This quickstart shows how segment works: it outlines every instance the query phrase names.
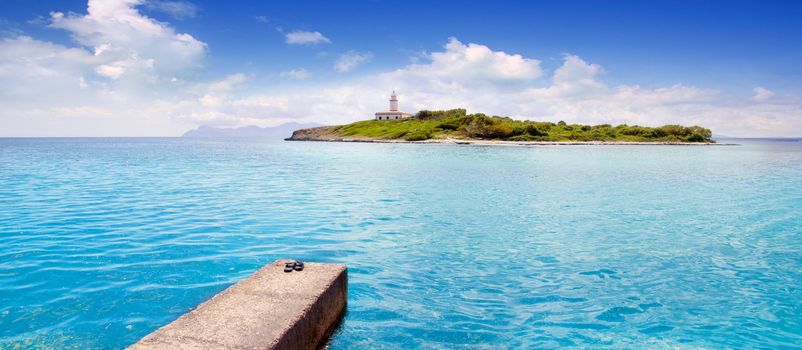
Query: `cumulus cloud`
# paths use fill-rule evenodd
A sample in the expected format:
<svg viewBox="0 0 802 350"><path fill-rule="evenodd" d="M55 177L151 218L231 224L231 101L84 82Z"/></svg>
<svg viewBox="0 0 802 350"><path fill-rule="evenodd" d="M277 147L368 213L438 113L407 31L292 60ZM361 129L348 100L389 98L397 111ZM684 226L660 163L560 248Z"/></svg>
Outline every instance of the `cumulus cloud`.
<svg viewBox="0 0 802 350"><path fill-rule="evenodd" d="M541 77L542 73L539 60L525 58L517 54L508 54L502 51L493 51L488 46L472 43L464 44L456 38L450 38L443 51L431 53L428 58L430 62L423 64L413 65L403 69L408 72L420 75L438 77L452 81L479 83L488 82L493 84L504 83L512 83L529 82Z"/></svg>
<svg viewBox="0 0 802 350"><path fill-rule="evenodd" d="M558 85L563 84L579 84L594 85L596 82L597 75L604 71L598 64L589 64L576 55L568 54L564 56L564 64L556 70L553 77L554 83Z"/></svg>
<svg viewBox="0 0 802 350"><path fill-rule="evenodd" d="M356 76L310 87L311 82L296 83L291 80L309 78L311 73L302 68L283 71L281 84L253 84L245 74L237 73L211 80L200 79L208 46L189 34L176 32L169 24L153 20L137 11L145 2L134 0L89 0L86 14L51 13L48 26L68 32L75 42L69 45L57 44L18 34L0 40L0 136L75 136L178 135L199 125L241 126L251 124L266 126L291 121L342 123L371 118L372 112L385 109L390 90L399 90L401 110L466 108L470 111L539 120L590 123L658 125L673 123L704 125L718 133L737 136L795 136L802 127L802 98L787 94L777 95L762 86L743 92L745 98L702 87L679 84L668 86L612 85L604 82L605 68L571 53L563 56L560 66L547 72L539 60L450 37L441 49L419 55L417 62L379 73ZM339 57L334 66L337 71L350 71L372 59L372 53L351 51ZM294 39L296 44L330 42L317 32L310 39Z"/></svg>
<svg viewBox="0 0 802 350"><path fill-rule="evenodd" d="M363 52L349 51L339 56L339 57L334 63L334 67L336 71L341 72L348 72L363 64L368 62L372 60L373 56L372 52Z"/></svg>
<svg viewBox="0 0 802 350"><path fill-rule="evenodd" d="M280 73L280 77L285 78L293 79L297 80L301 80L309 78L311 74L307 69L303 68L298 68L300 69L294 69L283 71Z"/></svg>
<svg viewBox="0 0 802 350"><path fill-rule="evenodd" d="M473 112L480 112L539 120L597 124L603 123L653 125L676 124L697 124L712 128L717 133L740 136L778 135L784 131L789 136L802 128L802 108L799 100L758 104L735 98L717 90L678 84L669 86L648 88L637 85L608 85L600 78L605 71L600 65L587 62L577 55L565 54L560 66L550 73L543 71L538 60L494 50L484 45L472 43L466 44L452 38L441 50L422 56L423 61L394 70L353 79L349 82L319 87L313 90L284 88L280 91L257 93L229 99L221 109L220 122L234 123L242 117L243 123L257 123L264 119L313 121L328 123L343 123L369 118L372 112L383 109L389 92L394 89L400 90L401 109L412 113L420 109L442 109L463 107Z"/></svg>
<svg viewBox="0 0 802 350"><path fill-rule="evenodd" d="M142 15L136 7L141 1L133 0L89 0L86 15L72 14L64 14L60 12L51 13L51 27L68 30L75 41L82 45L93 49L94 53L102 63L97 69L100 74L112 78L118 78L131 70L153 71L155 73L171 73L199 67L206 50L206 44L185 33L177 33L169 26Z"/></svg>
<svg viewBox="0 0 802 350"><path fill-rule="evenodd" d="M332 43L329 39L319 32L303 31L293 31L286 34L286 44L305 45L309 46L310 45L325 44Z"/></svg>
<svg viewBox="0 0 802 350"><path fill-rule="evenodd" d="M94 68L97 64L97 58L85 50L77 48L70 48L55 44L39 41L27 36L0 39L0 87L0 94L5 105L25 103L25 107L30 107L24 102L36 102L33 97L41 99L45 96L50 100L54 99L60 102L72 100L75 93L80 91L81 83L86 84L84 77L94 75ZM71 92L66 94L61 92Z"/></svg>
<svg viewBox="0 0 802 350"><path fill-rule="evenodd" d="M137 9L143 2L132 0L89 0L86 14L51 12L49 27L66 30L77 44L73 47L42 41L26 36L20 36L2 39L0 47L0 130L11 135L120 135L175 134L180 126L161 115L146 114L155 98L175 93L177 86L182 84L182 79L201 68L206 51L206 44L185 33L178 33L171 27L141 14Z"/></svg>

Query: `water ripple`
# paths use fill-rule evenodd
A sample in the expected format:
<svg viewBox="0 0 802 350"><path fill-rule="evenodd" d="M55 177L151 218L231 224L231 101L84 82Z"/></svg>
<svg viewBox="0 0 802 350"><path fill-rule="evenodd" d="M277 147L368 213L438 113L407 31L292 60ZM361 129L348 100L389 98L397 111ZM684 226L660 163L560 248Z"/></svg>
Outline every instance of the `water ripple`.
<svg viewBox="0 0 802 350"><path fill-rule="evenodd" d="M755 143L737 147L561 147L503 148L437 145L231 142L172 139L0 139L0 348L122 348L276 258L291 257L349 264L349 311L329 348L441 349L558 348L791 348L802 343L802 213L802 144Z"/></svg>

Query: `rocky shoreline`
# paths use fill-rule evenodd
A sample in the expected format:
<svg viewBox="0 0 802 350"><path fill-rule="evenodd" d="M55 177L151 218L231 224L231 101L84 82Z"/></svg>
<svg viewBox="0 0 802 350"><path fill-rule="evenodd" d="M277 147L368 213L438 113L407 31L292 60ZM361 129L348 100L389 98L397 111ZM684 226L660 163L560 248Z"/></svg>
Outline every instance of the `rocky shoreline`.
<svg viewBox="0 0 802 350"><path fill-rule="evenodd" d="M313 129L303 129L297 131L290 137L285 139L285 141L337 142L374 143L405 144L444 144L467 145L511 146L538 146L561 145L661 145L684 146L703 146L726 145L738 145L736 144L706 143L680 142L628 142L616 141L612 142L608 141L512 141L492 140L470 139L455 139L451 138L443 139L431 139L419 141L411 141L392 139L347 138L332 136L327 137L306 132Z"/></svg>
<svg viewBox="0 0 802 350"><path fill-rule="evenodd" d="M593 141L511 141L489 140L465 140L449 139L416 141L396 140L374 139L351 139L347 138L333 139L300 139L286 138L285 141L329 142L377 143L402 144L444 144L467 145L517 146L533 146L556 145L664 145L687 146L732 146L738 144L704 143L674 142L615 142Z"/></svg>

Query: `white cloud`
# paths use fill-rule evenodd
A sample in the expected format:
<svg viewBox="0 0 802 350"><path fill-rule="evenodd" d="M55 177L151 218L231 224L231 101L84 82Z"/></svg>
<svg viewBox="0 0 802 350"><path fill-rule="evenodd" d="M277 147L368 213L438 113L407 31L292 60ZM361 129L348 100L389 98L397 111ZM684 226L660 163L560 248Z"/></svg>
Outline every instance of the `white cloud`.
<svg viewBox="0 0 802 350"><path fill-rule="evenodd" d="M753 100L758 101L765 101L773 97L775 94L774 92L770 90L763 87L756 87L753 89L754 97L753 95Z"/></svg>
<svg viewBox="0 0 802 350"><path fill-rule="evenodd" d="M359 66L372 60L373 56L372 52L363 52L349 51L339 56L339 57L334 63L334 67L336 71L341 72L346 72L350 71Z"/></svg>
<svg viewBox="0 0 802 350"><path fill-rule="evenodd" d="M210 83L205 85L205 90L216 92L228 92L241 85L247 81L247 77L241 73L237 73L235 74L229 75L224 78L220 80L214 81Z"/></svg>
<svg viewBox="0 0 802 350"><path fill-rule="evenodd" d="M164 96L181 94L181 77L193 75L202 65L207 45L188 34L174 32L174 28L143 15L136 8L142 2L129 0L89 0L86 15L52 12L49 27L66 30L78 45L71 47L42 41L26 36L0 39L0 120L0 130L7 135L174 135L188 126L172 120L159 113L152 113L153 101Z"/></svg>
<svg viewBox="0 0 802 350"><path fill-rule="evenodd" d="M266 120L292 120L343 123L369 118L372 113L385 108L387 96L392 89L399 89L401 110L414 112L420 109L442 109L464 107L470 111L539 120L597 124L606 123L617 124L621 123L647 125L682 124L697 124L711 128L717 133L738 136L790 136L802 129L802 103L799 99L769 104L740 101L717 90L678 84L670 86L649 88L636 85L607 85L599 76L605 71L600 65L586 62L577 55L564 55L562 65L546 76L538 60L493 50L486 46L477 44L464 44L452 38L442 50L424 56L425 63L411 64L398 69L312 89L283 88L272 92L255 93L231 98L220 109L219 122L237 124L262 123ZM195 114L210 114L199 110Z"/></svg>
<svg viewBox="0 0 802 350"><path fill-rule="evenodd" d="M83 78L94 74L94 67L98 59L86 50L75 48L68 48L60 45L39 41L29 37L22 36L14 38L7 38L0 40L0 95L4 106L19 105L26 107L36 106L36 101L60 103L66 101L72 100L76 88L80 87ZM43 96L47 96L47 100L43 100Z"/></svg>
<svg viewBox="0 0 802 350"><path fill-rule="evenodd" d="M60 12L51 13L51 27L68 30L76 41L83 46L93 48L96 56L107 66L99 70L113 73L118 78L131 69L151 70L155 74L199 68L206 51L206 44L185 33L177 33L169 26L142 15L136 8L140 1L134 0L89 0L87 15L70 14L66 15Z"/></svg>
<svg viewBox="0 0 802 350"><path fill-rule="evenodd" d="M455 38L450 38L443 51L431 53L429 57L431 62L423 65L414 65L407 67L406 71L421 75L445 78L451 81L501 83L510 83L529 82L542 76L539 60L525 58L517 54L510 54L500 51L494 51L484 45L470 43L466 45Z"/></svg>
<svg viewBox="0 0 802 350"><path fill-rule="evenodd" d="M311 76L311 72L304 68L300 68L298 69L294 69L283 71L280 73L280 77L285 78L300 80L306 79Z"/></svg>
<svg viewBox="0 0 802 350"><path fill-rule="evenodd" d="M594 85L597 75L603 72L603 69L598 64L589 64L576 55L569 54L564 56L564 64L556 70L553 77L554 84L585 84Z"/></svg>
<svg viewBox="0 0 802 350"><path fill-rule="evenodd" d="M329 39L319 32L301 31L294 31L286 34L286 44L309 45L325 44L332 43Z"/></svg>
<svg viewBox="0 0 802 350"><path fill-rule="evenodd" d="M245 74L234 74L210 81L198 79L204 63L207 45L188 34L178 33L169 24L153 20L136 10L144 2L133 0L89 0L87 14L51 13L50 27L66 30L75 41L74 45L57 44L18 35L0 40L0 136L72 136L177 135L200 124L235 126L252 124L266 126L294 120L341 123L370 118L374 111L385 109L389 91L399 89L401 110L466 108L470 111L540 120L595 123L658 125L671 123L704 125L717 133L738 136L797 136L802 127L802 98L787 94L777 95L762 86L751 91L754 97L745 99L707 88L680 84L669 86L610 85L603 80L604 68L574 55L565 55L560 66L550 73L542 69L540 60L450 38L442 49L419 55L416 63L375 74L362 75L310 87L308 82L293 83L288 80L309 77L310 73L301 67L280 73L287 80L274 86L251 83ZM334 69L348 72L372 59L372 54L350 51L339 58Z"/></svg>
<svg viewBox="0 0 802 350"><path fill-rule="evenodd" d="M155 0L146 0L144 3L145 8L152 11L161 12L165 13L179 20L197 17L198 8L193 3L186 1Z"/></svg>

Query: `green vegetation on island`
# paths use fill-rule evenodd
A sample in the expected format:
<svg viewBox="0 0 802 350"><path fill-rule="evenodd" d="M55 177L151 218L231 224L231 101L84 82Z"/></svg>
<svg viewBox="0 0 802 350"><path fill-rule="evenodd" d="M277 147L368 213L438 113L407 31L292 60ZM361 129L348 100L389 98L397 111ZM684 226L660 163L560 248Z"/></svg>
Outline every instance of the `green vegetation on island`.
<svg viewBox="0 0 802 350"><path fill-rule="evenodd" d="M291 139L323 139L344 138L419 141L434 139L467 139L517 141L574 142L602 141L607 142L621 142L712 143L710 130L699 126L666 125L659 127L648 127L633 125L621 125L613 126L608 124L592 125L567 124L561 121L557 123L516 120L507 117L489 116L481 113L467 114L465 109L454 109L443 111L420 111L414 117L395 120L374 120L362 121L344 125L319 128L317 132L303 134L301 131L316 129L299 130Z"/></svg>

